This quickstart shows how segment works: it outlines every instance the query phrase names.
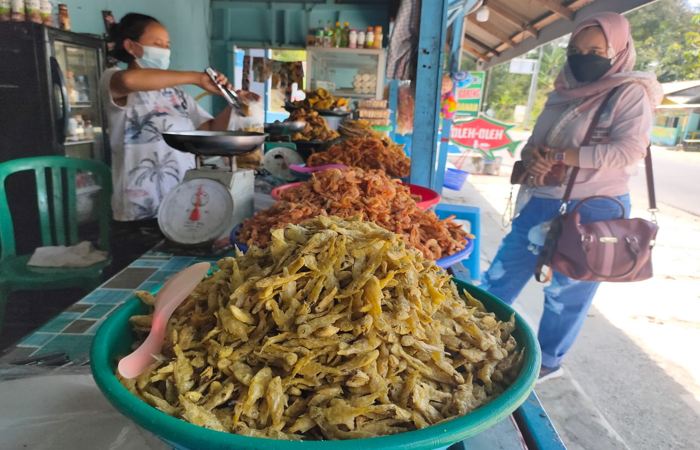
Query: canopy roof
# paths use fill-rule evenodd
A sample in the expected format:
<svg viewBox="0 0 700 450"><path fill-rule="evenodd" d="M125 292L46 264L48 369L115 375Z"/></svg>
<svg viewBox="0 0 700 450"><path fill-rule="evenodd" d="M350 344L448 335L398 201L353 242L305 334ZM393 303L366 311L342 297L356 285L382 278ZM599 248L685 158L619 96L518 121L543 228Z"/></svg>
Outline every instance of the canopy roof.
<svg viewBox="0 0 700 450"><path fill-rule="evenodd" d="M482 68L487 68L509 60L552 40L570 33L577 23L596 12L607 11L622 13L630 11L656 0L575 0L571 1L551 0L486 0L482 2L489 10L489 19L485 22L478 22L475 11L465 17L463 42L462 49L477 59Z"/></svg>

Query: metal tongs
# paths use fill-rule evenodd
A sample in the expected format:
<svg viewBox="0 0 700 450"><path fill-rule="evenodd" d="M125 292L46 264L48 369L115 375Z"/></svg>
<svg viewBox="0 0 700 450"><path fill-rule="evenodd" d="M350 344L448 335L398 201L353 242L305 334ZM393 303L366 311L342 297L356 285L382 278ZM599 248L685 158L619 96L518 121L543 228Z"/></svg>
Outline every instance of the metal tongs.
<svg viewBox="0 0 700 450"><path fill-rule="evenodd" d="M217 82L216 78L218 74L218 72L209 66L205 71L209 76L213 83L217 86L225 100L236 110L239 115L245 115L245 106L239 97L234 91L230 90L225 86Z"/></svg>

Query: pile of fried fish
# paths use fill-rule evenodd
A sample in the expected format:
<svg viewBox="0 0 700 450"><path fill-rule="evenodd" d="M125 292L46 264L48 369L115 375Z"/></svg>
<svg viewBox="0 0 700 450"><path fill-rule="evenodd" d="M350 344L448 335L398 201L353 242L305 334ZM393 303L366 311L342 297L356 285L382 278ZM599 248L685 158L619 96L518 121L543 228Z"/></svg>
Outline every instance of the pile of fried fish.
<svg viewBox="0 0 700 450"><path fill-rule="evenodd" d="M461 296L447 273L406 245L400 237L369 222L320 216L314 220L272 231L271 245L264 249L251 247L246 254L218 261L219 270L203 281L170 318L167 338L158 362L136 379L120 381L133 393L161 411L209 429L261 437L302 440L366 438L419 429L467 413L490 401L514 381L520 371L523 355L512 334L515 319L503 323L465 292ZM151 316L132 316L133 328L144 338L150 327ZM154 303L151 294L139 293L145 303Z"/></svg>

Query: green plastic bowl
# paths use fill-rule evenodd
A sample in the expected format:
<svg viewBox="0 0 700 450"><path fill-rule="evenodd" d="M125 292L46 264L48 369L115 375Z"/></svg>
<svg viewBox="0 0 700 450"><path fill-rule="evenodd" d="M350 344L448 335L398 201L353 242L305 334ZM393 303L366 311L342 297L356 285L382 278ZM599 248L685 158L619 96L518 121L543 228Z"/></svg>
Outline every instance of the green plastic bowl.
<svg viewBox="0 0 700 450"><path fill-rule="evenodd" d="M171 416L156 409L132 394L119 382L115 374L118 359L130 352L134 336L128 320L130 316L145 313L148 309L135 297L129 300L108 317L98 330L91 347L91 367L96 383L111 404L124 415L178 449L198 449L205 448L211 450L227 449L246 450L365 450L380 449L431 450L443 448L477 434L496 424L508 416L524 402L532 390L539 372L541 357L539 346L534 333L524 320L512 308L488 293L470 284L455 280L458 287L465 289L482 302L486 308L502 320L507 320L515 312L516 328L513 334L525 351L524 363L520 375L508 389L492 401L466 415L419 430L376 438L326 441L292 441L258 438L210 430Z"/></svg>

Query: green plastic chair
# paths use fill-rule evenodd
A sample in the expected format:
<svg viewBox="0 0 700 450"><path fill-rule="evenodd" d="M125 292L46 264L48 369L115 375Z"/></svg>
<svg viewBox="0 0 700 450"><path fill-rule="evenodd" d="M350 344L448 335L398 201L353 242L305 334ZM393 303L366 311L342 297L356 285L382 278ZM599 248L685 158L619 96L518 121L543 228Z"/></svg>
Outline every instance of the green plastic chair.
<svg viewBox="0 0 700 450"><path fill-rule="evenodd" d="M35 176L39 222L42 246L64 245L73 245L79 242L78 233L76 183L76 175L78 171L91 173L100 189L96 194L97 218L99 225L99 239L96 246L102 250L109 250L109 226L111 213L110 200L112 187L110 168L103 163L60 156L41 156L18 159L0 163L0 330L4 321L5 307L8 296L12 291L59 289L73 287L82 287L90 290L100 284L103 268L109 264L109 260L83 268L44 268L27 266L31 254L21 255L16 254L15 232L5 188L7 177L21 172L33 171Z"/></svg>

